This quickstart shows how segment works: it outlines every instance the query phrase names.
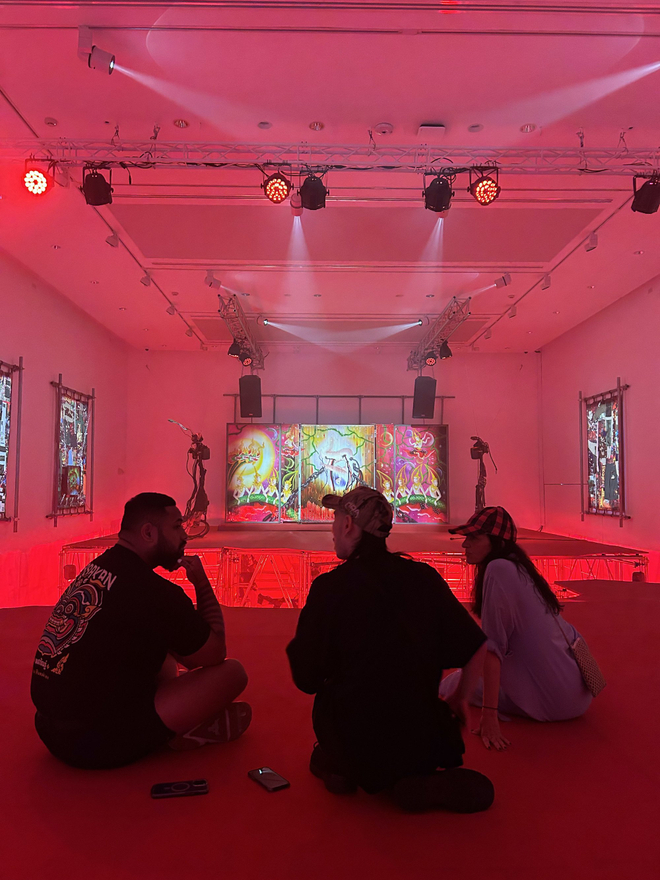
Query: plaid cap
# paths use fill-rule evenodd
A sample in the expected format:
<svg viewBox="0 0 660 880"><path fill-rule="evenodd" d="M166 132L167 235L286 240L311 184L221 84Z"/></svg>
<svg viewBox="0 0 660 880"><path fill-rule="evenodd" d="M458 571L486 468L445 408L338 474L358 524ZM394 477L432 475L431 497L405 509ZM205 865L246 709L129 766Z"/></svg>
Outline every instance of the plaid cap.
<svg viewBox="0 0 660 880"><path fill-rule="evenodd" d="M382 493L367 486L361 486L341 496L330 494L324 496L322 500L322 506L335 511L339 510L351 516L358 527L377 537L386 538L391 531L393 519L393 512L391 506Z"/></svg>
<svg viewBox="0 0 660 880"><path fill-rule="evenodd" d="M448 529L450 534L458 534L465 535L482 534L491 535L506 540L515 541L517 536L517 529L513 520L508 512L502 507L486 507L472 516L465 525Z"/></svg>

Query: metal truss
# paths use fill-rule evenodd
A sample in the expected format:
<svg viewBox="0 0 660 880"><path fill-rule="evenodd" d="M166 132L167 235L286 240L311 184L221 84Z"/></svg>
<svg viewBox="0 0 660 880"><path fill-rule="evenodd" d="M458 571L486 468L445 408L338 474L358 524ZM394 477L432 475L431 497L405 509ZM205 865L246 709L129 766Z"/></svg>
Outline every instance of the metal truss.
<svg viewBox="0 0 660 880"><path fill-rule="evenodd" d="M453 297L443 311L436 319L430 329L409 356L407 370L421 370L425 365L426 353L433 352L437 354L443 342L447 341L455 331L470 315L470 298L460 299Z"/></svg>
<svg viewBox="0 0 660 880"><path fill-rule="evenodd" d="M225 296L218 294L219 307L218 312L225 322L234 340L238 343L241 350L249 353L252 358L251 368L259 370L264 368L265 355L249 329L247 319L236 294Z"/></svg>
<svg viewBox="0 0 660 880"><path fill-rule="evenodd" d="M8 159L42 158L67 168L89 164L110 167L176 168L197 167L243 168L248 167L281 167L294 174L315 170L367 171L432 174L443 171L455 173L472 168L497 167L504 174L565 175L575 173L596 173L620 176L647 175L660 171L660 148L635 149L483 148L418 145L409 146L371 145L261 144L177 143L153 141L122 141L117 138L110 142L91 141L24 139L0 139L0 157Z"/></svg>

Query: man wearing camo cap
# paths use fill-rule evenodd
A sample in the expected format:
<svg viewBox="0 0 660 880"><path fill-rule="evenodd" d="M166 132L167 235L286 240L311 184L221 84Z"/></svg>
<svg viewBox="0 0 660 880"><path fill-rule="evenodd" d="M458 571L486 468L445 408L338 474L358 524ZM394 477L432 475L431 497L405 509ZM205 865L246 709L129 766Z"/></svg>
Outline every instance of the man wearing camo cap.
<svg viewBox="0 0 660 880"><path fill-rule="evenodd" d="M333 794L349 794L360 788L369 793L388 791L405 810L444 808L462 813L486 809L493 801L493 786L484 775L461 768L464 746L459 725L467 718L467 697L478 677L485 652L485 636L434 568L388 550L386 541L393 524L393 509L381 493L363 485L342 496L325 495L322 506L335 511L332 530L335 552L343 564L316 578L300 616L296 634L287 651L295 684L305 693L314 694L313 723L318 742L312 753L310 769ZM436 696L444 668L463 668L462 683L448 704Z"/></svg>

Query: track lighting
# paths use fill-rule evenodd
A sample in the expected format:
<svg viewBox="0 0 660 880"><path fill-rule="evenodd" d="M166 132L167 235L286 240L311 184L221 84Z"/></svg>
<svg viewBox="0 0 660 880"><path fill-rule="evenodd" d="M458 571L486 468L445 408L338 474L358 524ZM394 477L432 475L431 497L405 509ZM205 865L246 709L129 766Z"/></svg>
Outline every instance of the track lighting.
<svg viewBox="0 0 660 880"><path fill-rule="evenodd" d="M166 313L172 316L174 316L177 312L176 308L173 304L169 304L171 305L166 309Z"/></svg>
<svg viewBox="0 0 660 880"><path fill-rule="evenodd" d="M220 280L216 279L212 270L208 270L205 277L204 283L209 287L215 289L220 289L222 285Z"/></svg>
<svg viewBox="0 0 660 880"><path fill-rule="evenodd" d="M234 339L228 350L228 355L235 358L239 358L241 351L239 343Z"/></svg>
<svg viewBox="0 0 660 880"><path fill-rule="evenodd" d="M657 212L660 206L660 174L655 174L645 181L638 190L636 184L638 178L633 178L633 185L634 195L630 210L645 214L652 214Z"/></svg>
<svg viewBox="0 0 660 880"><path fill-rule="evenodd" d="M185 334L187 337L191 337L193 336L193 332L192 328L188 327L185 332Z"/></svg>
<svg viewBox="0 0 660 880"><path fill-rule="evenodd" d="M509 273L505 273L504 275L496 279L494 283L496 288L501 288L507 286L511 284L511 276Z"/></svg>
<svg viewBox="0 0 660 880"><path fill-rule="evenodd" d="M303 212L303 207L301 198L300 191L295 192L291 195L290 202L291 209L293 216L301 216Z"/></svg>
<svg viewBox="0 0 660 880"><path fill-rule="evenodd" d="M446 340L442 344L439 351L439 358L442 360L448 359L452 357L452 352Z"/></svg>
<svg viewBox="0 0 660 880"><path fill-rule="evenodd" d="M109 236L105 240L107 244L114 248L118 248L119 244L119 239L117 234L118 233L114 232Z"/></svg>
<svg viewBox="0 0 660 880"><path fill-rule="evenodd" d="M278 171L266 178L262 186L267 197L274 203L280 203L286 200L292 188L292 183L280 172Z"/></svg>
<svg viewBox="0 0 660 880"><path fill-rule="evenodd" d="M326 198L328 191L321 178L313 174L309 174L303 183L299 191L302 202L302 207L308 210L317 210L326 207Z"/></svg>
<svg viewBox="0 0 660 880"><path fill-rule="evenodd" d="M473 181L472 178L473 171L471 168L470 173L470 183L468 191L480 205L489 205L499 197L501 190L498 180L499 178L499 169L494 169L495 179L490 175L481 174L478 178Z"/></svg>
<svg viewBox="0 0 660 880"><path fill-rule="evenodd" d="M452 179L448 176L438 174L423 191L423 195L425 200L425 208L437 213L445 212L449 210L454 193L452 189Z"/></svg>
<svg viewBox="0 0 660 880"><path fill-rule="evenodd" d="M585 244L585 251L590 252L596 249L598 245L598 235L595 231L590 234L588 241Z"/></svg>
<svg viewBox="0 0 660 880"><path fill-rule="evenodd" d="M547 290L551 285L551 276L550 274L546 274L543 278L540 286L542 291L543 290Z"/></svg>
<svg viewBox="0 0 660 880"><path fill-rule="evenodd" d="M141 284L146 287L149 287L151 284L151 278L149 274L145 271L143 277L139 279Z"/></svg>
<svg viewBox="0 0 660 880"><path fill-rule="evenodd" d="M112 194L113 190L110 184L97 169L88 166L83 169L82 191L87 204L94 206L102 206L112 203Z"/></svg>
<svg viewBox="0 0 660 880"><path fill-rule="evenodd" d="M511 318L515 318L517 315L517 307L515 304L510 308L508 317Z"/></svg>
<svg viewBox="0 0 660 880"><path fill-rule="evenodd" d="M53 167L52 163L42 162L32 159L28 159L25 163L25 167L23 179L24 185L29 192L34 195L43 195L52 189L54 184Z"/></svg>
<svg viewBox="0 0 660 880"><path fill-rule="evenodd" d="M492 330L490 327L485 331L484 338L487 340L491 338L492 336Z"/></svg>
<svg viewBox="0 0 660 880"><path fill-rule="evenodd" d="M90 27L82 25L78 29L78 56L87 63L88 67L92 69L97 69L103 72L112 73L115 67L115 55L104 50L93 44L92 32Z"/></svg>

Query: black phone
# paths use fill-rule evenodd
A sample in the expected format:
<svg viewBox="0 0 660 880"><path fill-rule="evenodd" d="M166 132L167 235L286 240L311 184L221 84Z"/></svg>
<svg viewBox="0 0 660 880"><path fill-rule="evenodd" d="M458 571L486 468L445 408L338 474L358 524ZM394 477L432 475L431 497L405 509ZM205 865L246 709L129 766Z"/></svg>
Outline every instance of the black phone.
<svg viewBox="0 0 660 880"><path fill-rule="evenodd" d="M257 782L269 791L275 791L290 787L290 782L268 767L262 767L248 772L248 776L252 779Z"/></svg>
<svg viewBox="0 0 660 880"><path fill-rule="evenodd" d="M160 798L181 797L208 794L209 791L207 781L202 779L188 781L172 782L156 784L151 788L151 794L152 798Z"/></svg>

